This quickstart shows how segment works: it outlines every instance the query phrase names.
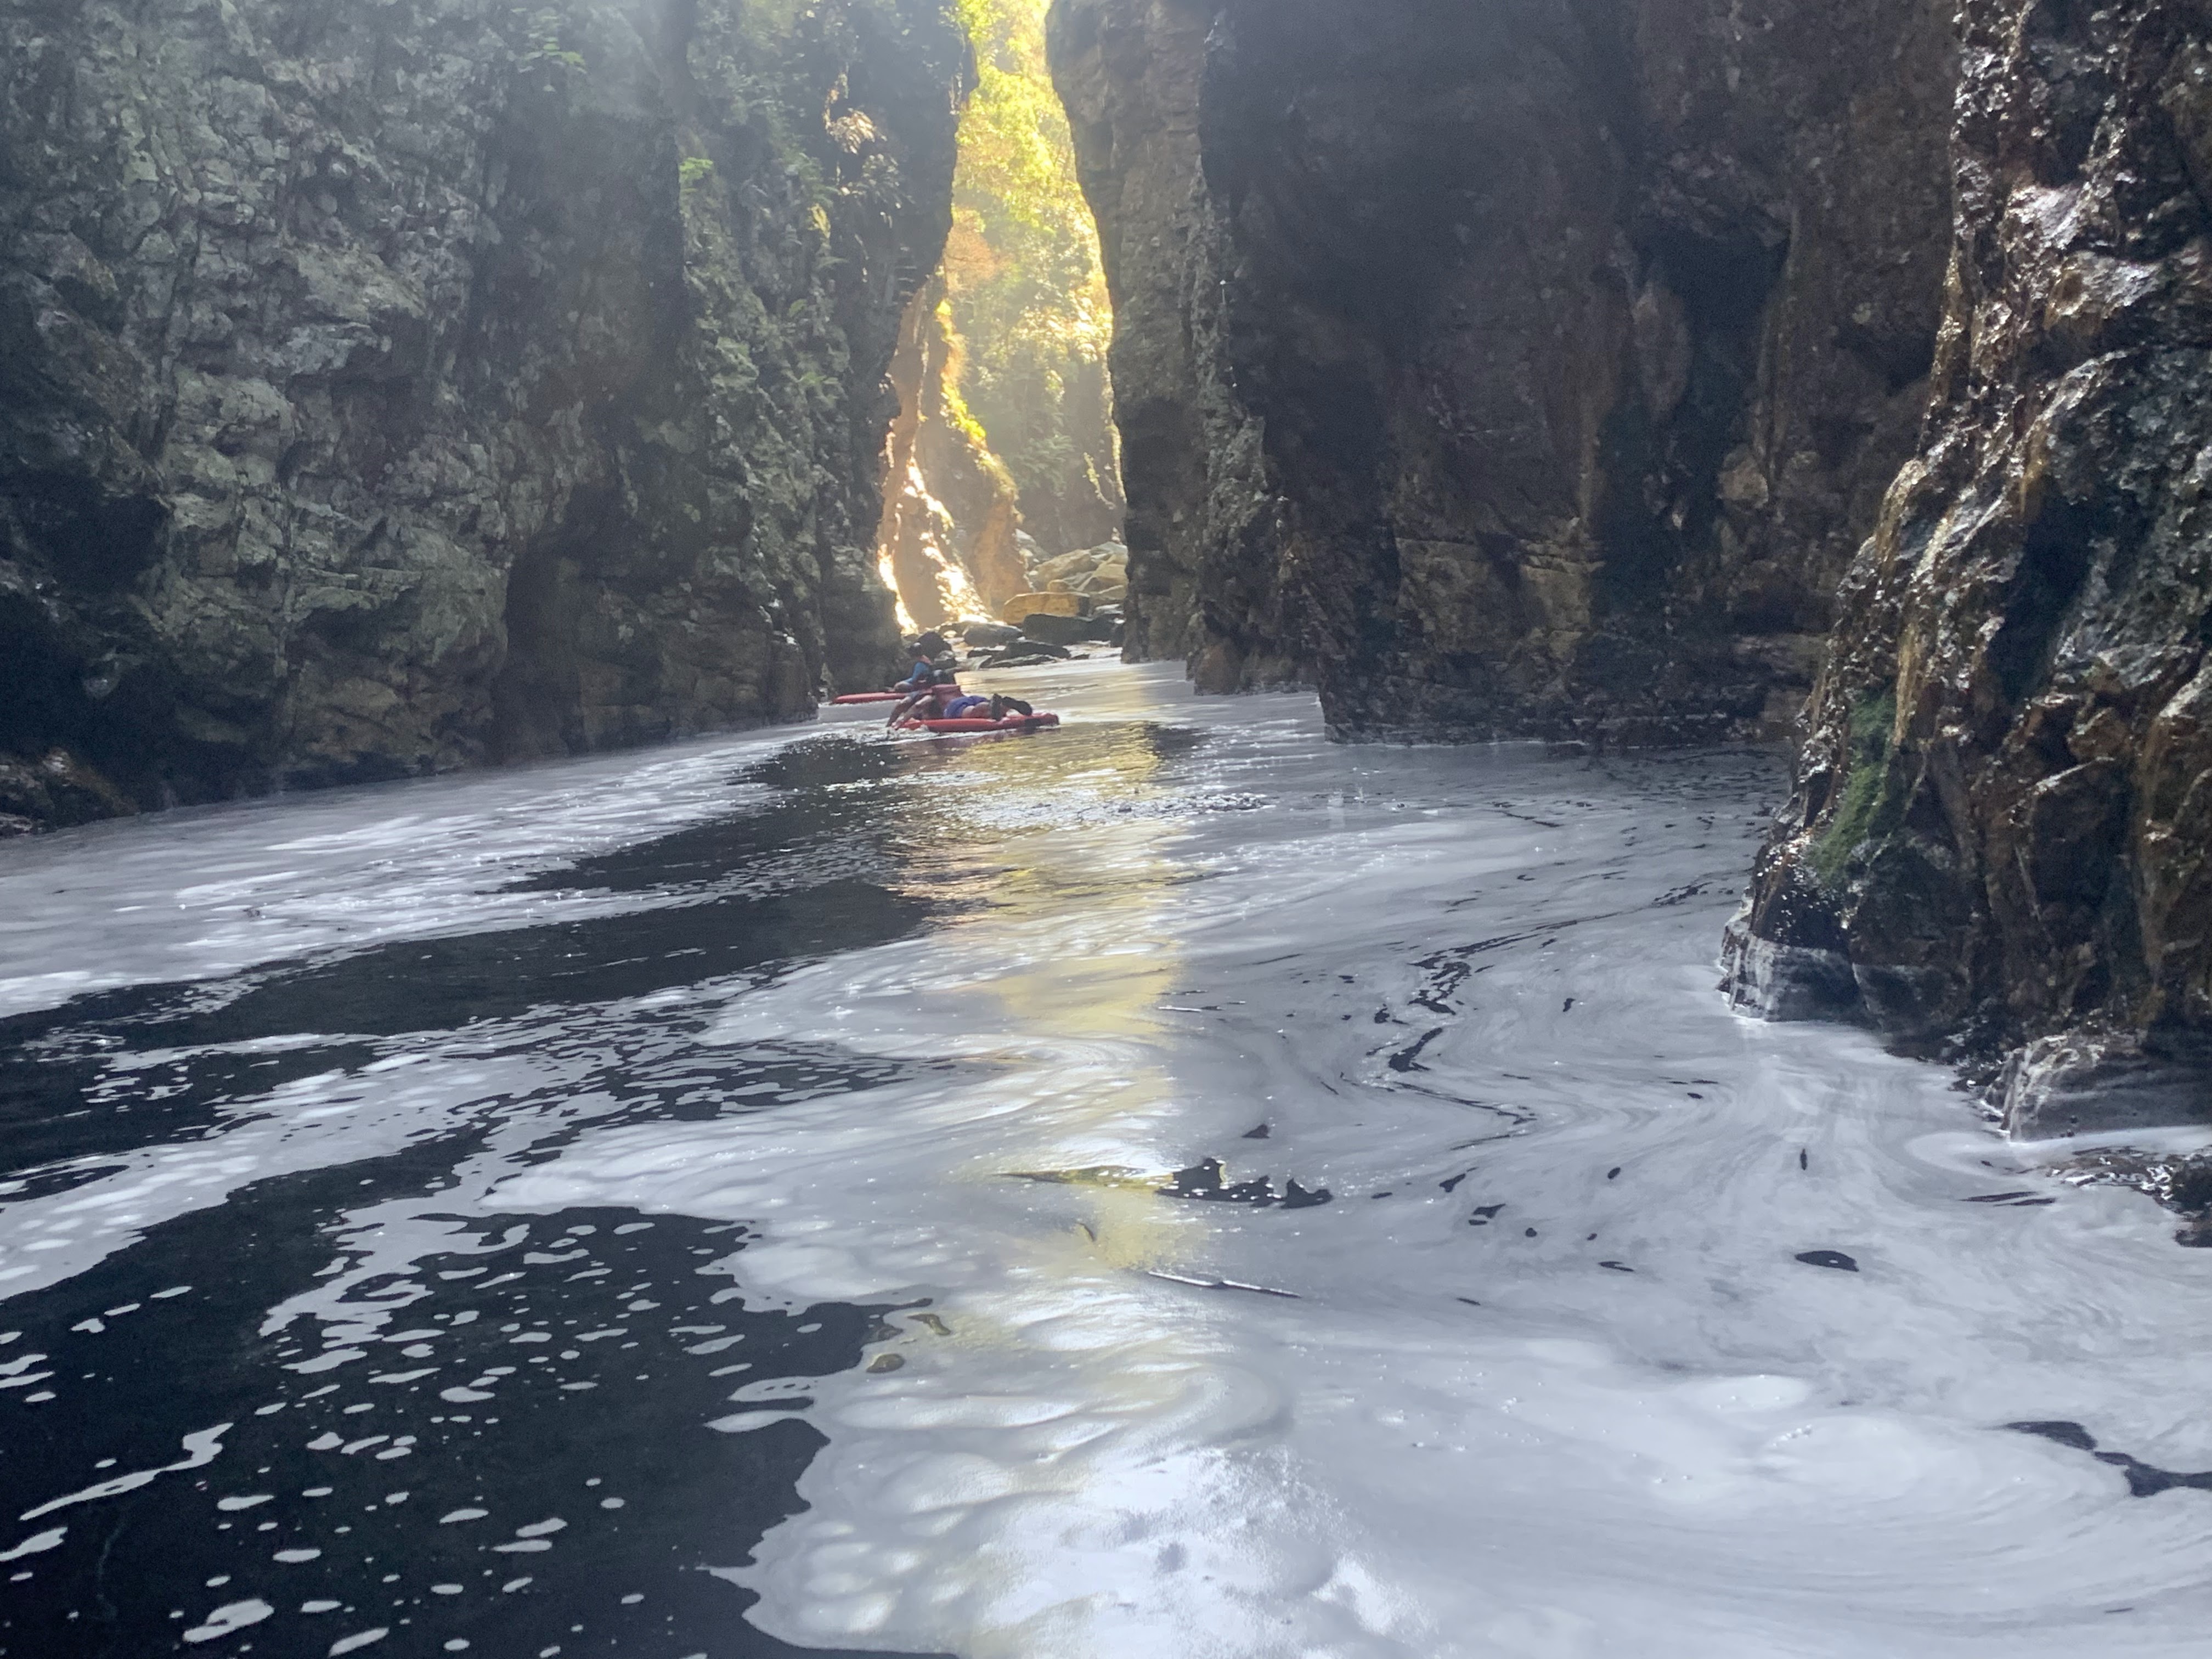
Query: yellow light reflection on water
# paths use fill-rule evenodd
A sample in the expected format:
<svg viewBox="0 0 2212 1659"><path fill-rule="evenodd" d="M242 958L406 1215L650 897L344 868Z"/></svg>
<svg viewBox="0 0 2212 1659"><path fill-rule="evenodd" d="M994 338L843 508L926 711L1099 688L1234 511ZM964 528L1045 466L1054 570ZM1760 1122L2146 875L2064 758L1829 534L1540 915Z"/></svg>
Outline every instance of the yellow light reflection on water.
<svg viewBox="0 0 2212 1659"><path fill-rule="evenodd" d="M1162 776L1174 752L1141 686L1120 682L1117 702L1137 695L1136 706L1114 708L1113 718L1022 738L988 738L967 744L955 763L978 776L984 813L1000 801L1042 805L1037 823L1012 822L998 837L978 837L963 852L991 866L989 908L963 921L962 957L975 958L977 931L994 936L982 954L1004 963L1009 971L955 992L974 1004L974 1029L1045 1035L1060 1054L1059 1077L1039 1092L1040 1111L1025 1113L994 1167L975 1170L977 1179L1045 1181L1079 1195L1080 1221L1036 1242L1036 1269L1079 1276L1173 1264L1202 1221L1157 1194L1168 1176L1145 1146L1144 1120L1167 1109L1175 1085L1162 1050L1164 1031L1157 1010L1174 989L1184 960L1170 908L1189 869L1169 849L1181 828L1161 807Z"/></svg>

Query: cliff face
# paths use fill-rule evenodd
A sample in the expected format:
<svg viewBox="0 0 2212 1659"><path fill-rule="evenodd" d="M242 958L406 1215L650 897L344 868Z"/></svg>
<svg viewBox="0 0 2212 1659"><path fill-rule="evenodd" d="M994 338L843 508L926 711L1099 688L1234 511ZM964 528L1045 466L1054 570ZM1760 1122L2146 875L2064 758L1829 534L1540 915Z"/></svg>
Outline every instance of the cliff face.
<svg viewBox="0 0 2212 1659"><path fill-rule="evenodd" d="M1070 118L1079 180L1097 219L1101 253L1115 315L1110 363L1126 495L1124 538L1133 546L1128 655L1135 661L1192 655L1195 586L1203 559L1199 532L1208 470L1220 447L1200 418L1201 367L1188 333L1187 288L1200 260L1196 228L1206 207L1198 186L1197 114L1205 38L1213 8L1203 0L1057 0L1048 17L1048 50L1054 81Z"/></svg>
<svg viewBox="0 0 2212 1659"><path fill-rule="evenodd" d="M1310 678L1346 736L1538 735L1641 742L1778 733L1810 687L1838 578L1915 435L1936 331L1949 217L1944 147L1955 69L1945 8L1926 0L1514 0L1475 8L1447 1L1058 0L1052 42L1108 258L1120 331L1114 360L1130 509L1133 653L1186 655L1210 689Z"/></svg>
<svg viewBox="0 0 2212 1659"><path fill-rule="evenodd" d="M917 629L933 629L957 618L987 618L1027 585L1025 562L1018 539L1024 517L1015 483L960 401L952 374L957 346L945 309L945 283L934 278L916 295L904 319L890 374L900 404L886 452L884 511L878 544L884 574L897 595L906 621Z"/></svg>
<svg viewBox="0 0 2212 1659"><path fill-rule="evenodd" d="M1763 860L1750 905L1730 938L1733 985L1741 1001L1769 1012L1863 1015L1911 1043L1960 1036L1966 1054L2012 1053L1997 1091L2014 1129L2033 1134L2206 1115L2212 1034L2212 11L2144 0L2099 9L1969 0L1955 151L1958 229L1926 437L1885 501L1877 533L1850 574L1833 657L1822 678L1790 821Z"/></svg>
<svg viewBox="0 0 2212 1659"><path fill-rule="evenodd" d="M0 2L0 816L46 822L300 782L384 776L799 714L823 687L878 680L896 641L872 550L889 397L883 382L905 302L937 262L949 221L955 116L970 62L940 0L826 0L807 9L753 0L573 0L527 10L481 0L406 0L380 6Z"/></svg>
<svg viewBox="0 0 2212 1659"><path fill-rule="evenodd" d="M1796 799L1728 943L1733 994L1766 1014L1869 1018L1905 1045L1978 1066L2020 1133L2205 1117L2212 1106L2212 7L2191 0L2075 6L2046 0L1058 0L1052 41L1115 282L1137 654L1187 653L1203 686L1311 678L1341 734L1686 741L1784 733L1818 671Z"/></svg>

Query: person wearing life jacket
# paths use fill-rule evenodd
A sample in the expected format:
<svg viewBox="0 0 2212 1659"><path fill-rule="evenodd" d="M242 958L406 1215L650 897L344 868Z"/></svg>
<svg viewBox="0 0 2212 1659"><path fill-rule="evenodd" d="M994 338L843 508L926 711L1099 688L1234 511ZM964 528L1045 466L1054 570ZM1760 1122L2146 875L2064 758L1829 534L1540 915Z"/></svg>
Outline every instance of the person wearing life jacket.
<svg viewBox="0 0 2212 1659"><path fill-rule="evenodd" d="M967 694L955 698L945 705L941 714L933 717L946 720L984 720L999 722L1012 714L1028 717L1034 712L1031 705L1024 701L999 695Z"/></svg>
<svg viewBox="0 0 2212 1659"><path fill-rule="evenodd" d="M912 645L912 667L906 679L894 684L890 690L908 694L934 684L949 684L952 678L953 653L943 636L933 631L922 634Z"/></svg>

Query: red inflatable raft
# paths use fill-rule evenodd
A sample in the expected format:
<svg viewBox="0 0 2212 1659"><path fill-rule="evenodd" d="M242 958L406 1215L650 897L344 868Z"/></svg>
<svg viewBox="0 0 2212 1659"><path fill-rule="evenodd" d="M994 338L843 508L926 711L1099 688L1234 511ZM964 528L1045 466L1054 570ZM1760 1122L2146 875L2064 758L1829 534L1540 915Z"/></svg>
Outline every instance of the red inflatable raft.
<svg viewBox="0 0 2212 1659"><path fill-rule="evenodd" d="M854 703L895 703L905 698L905 692L846 692L842 696L832 696L829 704L834 708L848 707ZM938 699L945 699L949 696L960 696L960 689L956 686L937 686Z"/></svg>
<svg viewBox="0 0 2212 1659"><path fill-rule="evenodd" d="M899 722L898 730L924 730L936 733L977 733L1000 732L1030 731L1056 726L1060 723L1058 714L1048 712L1025 716L1012 714L1002 720L971 719L905 720Z"/></svg>

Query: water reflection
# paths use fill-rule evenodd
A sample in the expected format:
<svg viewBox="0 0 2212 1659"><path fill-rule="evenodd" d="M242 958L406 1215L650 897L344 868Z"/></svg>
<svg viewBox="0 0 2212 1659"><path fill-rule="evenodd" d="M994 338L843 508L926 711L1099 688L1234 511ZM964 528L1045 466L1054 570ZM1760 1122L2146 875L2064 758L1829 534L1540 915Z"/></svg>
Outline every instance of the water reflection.
<svg viewBox="0 0 2212 1659"><path fill-rule="evenodd" d="M731 1127L927 1087L957 1099L996 1068L971 1046L891 1054L820 1034L717 1037L716 1023L812 965L883 957L985 1026L1018 1030L1053 1022L1043 986L1074 941L1054 923L1106 890L1133 901L1104 951L1158 951L1142 899L1170 866L1144 848L1168 832L1152 810L1161 772L1195 737L1135 720L1069 731L1056 746L902 744L859 733L799 740L731 775L732 810L505 883L514 896L599 894L642 902L572 920L386 941L208 981L106 990L1 1027L0 1205L0 1386L16 1514L0 1650L61 1656L197 1650L777 1654L793 1650L743 1621L742 1566L758 1536L802 1505L794 1486L821 1444L808 1386L840 1371L887 1376L953 1327L927 1309L834 1297L761 1302L741 1288L763 1224L644 1180L592 1202L533 1201L530 1185L603 1170L613 1146L732 1147ZM953 987L933 982L931 937L947 928L995 930L1007 951L1002 974ZM1033 813L1040 796L1135 816L1105 869ZM1141 1000L1086 1006L1064 1036L1087 1045L1124 1033ZM1102 1121L1143 1075L1127 1074L1085 1108Z"/></svg>
<svg viewBox="0 0 2212 1659"><path fill-rule="evenodd" d="M857 1364L878 1311L843 1306L765 1315L730 1308L728 1269L744 1230L623 1210L511 1216L411 1214L424 1248L400 1271L356 1247L451 1165L456 1148L438 1144L389 1159L257 1184L218 1209L178 1219L76 1279L9 1303L10 1351L56 1374L51 1398L9 1428L9 1489L33 1527L63 1534L16 1567L0 1640L22 1654L152 1654L229 1620L264 1650L297 1654L383 1628L392 1650L777 1652L775 1645L732 1635L732 1591L710 1569L741 1561L754 1535L793 1508L790 1485L820 1442L795 1416L740 1435L714 1432L732 1383L805 1377ZM100 1496L118 1473L169 1468L198 1436L217 1455L115 1496Z"/></svg>
<svg viewBox="0 0 2212 1659"><path fill-rule="evenodd" d="M2186 1409L2212 1326L2204 1272L2139 1199L2054 1183L1979 1133L1941 1074L1887 1058L1854 1032L1746 1026L1711 996L1711 947L1779 775L1759 755L1564 761L1532 752L1331 749L1301 699L1194 703L1173 678L1078 664L1023 693L1083 716L1036 738L901 741L861 728L550 771L538 781L566 830L530 846L510 777L392 791L404 817L345 823L330 797L197 819L38 850L54 893L127 868L133 902L221 869L225 905L260 855L271 908L360 919L386 902L396 842L436 822L453 846L406 866L418 904L361 943L221 958L13 1021L0 1218L0 1449L9 1459L9 1652L612 1652L958 1651L965 1659L1650 1655L1650 1659L2041 1659L2195 1653L2212 1604L2201 1567L2212 1449ZM88 908L84 928L175 939L181 900L142 923Z"/></svg>

